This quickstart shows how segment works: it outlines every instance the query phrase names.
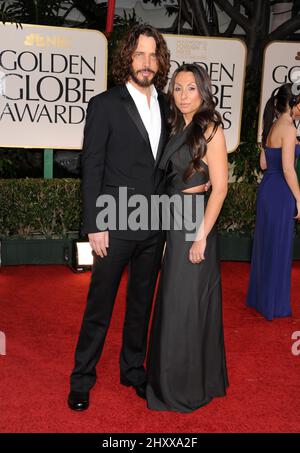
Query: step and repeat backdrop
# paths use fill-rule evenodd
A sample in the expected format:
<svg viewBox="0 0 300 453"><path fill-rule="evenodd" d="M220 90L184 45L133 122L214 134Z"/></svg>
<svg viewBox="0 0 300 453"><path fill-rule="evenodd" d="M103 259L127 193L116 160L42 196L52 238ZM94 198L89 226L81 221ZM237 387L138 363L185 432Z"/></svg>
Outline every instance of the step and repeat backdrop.
<svg viewBox="0 0 300 453"><path fill-rule="evenodd" d="M293 88L294 94L299 94L300 82L300 42L295 42L275 41L266 46L264 53L263 69L260 104L258 135L258 142L261 142L263 111L266 103L272 94L277 88L286 83L293 83ZM300 122L298 119L296 123L298 131L298 135L300 136Z"/></svg>
<svg viewBox="0 0 300 453"><path fill-rule="evenodd" d="M211 77L214 97L219 111L222 117L223 121L228 151L233 151L239 146L242 111L244 84L246 64L246 46L241 40L232 38L214 38L174 35L164 35L171 54L171 73L183 63L196 63L205 68Z"/></svg>
<svg viewBox="0 0 300 453"><path fill-rule="evenodd" d="M0 147L80 149L82 145L82 137L87 105L91 97L107 89L107 40L103 34L95 30L72 29L61 27L36 26L24 24L20 27L10 24L0 24ZM171 53L171 74L182 63L197 63L205 68L211 77L214 97L222 117L229 152L233 151L239 146L247 51L243 41L233 38L214 38L174 35L164 35ZM288 81L300 80L300 60L299 43L287 42L273 42L265 50L260 106L258 142L260 140L263 109L268 98L276 87Z"/></svg>
<svg viewBox="0 0 300 453"><path fill-rule="evenodd" d="M10 24L0 25L0 146L9 147L54 148L80 149L82 141L82 135L87 105L90 98L95 94L105 90L107 86L107 41L105 36L97 31L74 29L69 29L62 27L35 26L22 24L22 28Z"/></svg>

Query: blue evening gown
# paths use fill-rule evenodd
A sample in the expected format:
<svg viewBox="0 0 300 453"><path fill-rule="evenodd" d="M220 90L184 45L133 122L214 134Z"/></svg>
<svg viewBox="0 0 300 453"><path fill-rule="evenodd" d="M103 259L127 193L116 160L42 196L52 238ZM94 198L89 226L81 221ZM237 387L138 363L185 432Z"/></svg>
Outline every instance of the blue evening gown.
<svg viewBox="0 0 300 453"><path fill-rule="evenodd" d="M254 308L262 314L266 319L271 320L275 317L291 316L291 304L290 299L293 240L296 210L296 204L295 199L285 179L282 166L282 148L265 147L267 168L258 189L256 208L256 219L249 286L247 297L247 306ZM295 154L297 158L300 154L300 145L296 144Z"/></svg>

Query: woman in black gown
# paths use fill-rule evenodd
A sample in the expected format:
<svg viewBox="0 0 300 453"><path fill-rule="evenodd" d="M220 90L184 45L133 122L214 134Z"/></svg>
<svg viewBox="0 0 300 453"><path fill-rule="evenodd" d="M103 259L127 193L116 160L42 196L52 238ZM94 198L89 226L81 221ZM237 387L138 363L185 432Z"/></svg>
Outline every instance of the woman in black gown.
<svg viewBox="0 0 300 453"><path fill-rule="evenodd" d="M176 70L170 83L169 92L171 108L171 138L164 152L160 165L166 172L168 196L178 195L183 199L189 197L193 209L190 215L194 216L199 197L204 199L204 217L194 242L186 239L187 228L177 229L171 227L167 234L166 248L159 285L151 332L147 368L148 372L147 401L149 409L183 412L190 412L210 402L213 397L224 396L228 385L224 345L222 319L221 284L216 222L226 196L228 174L226 146L220 116L216 111L211 89L210 78L204 69L195 64L185 64ZM178 213L170 203L171 221ZM205 193L205 185L210 180L211 188Z"/></svg>

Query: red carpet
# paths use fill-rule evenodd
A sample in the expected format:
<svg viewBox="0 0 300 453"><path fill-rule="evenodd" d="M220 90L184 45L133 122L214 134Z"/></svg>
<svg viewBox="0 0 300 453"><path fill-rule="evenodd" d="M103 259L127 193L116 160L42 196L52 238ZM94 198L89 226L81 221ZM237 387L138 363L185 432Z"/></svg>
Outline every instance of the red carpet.
<svg viewBox="0 0 300 453"><path fill-rule="evenodd" d="M245 297L249 268L249 263L222 263L224 326L230 385L227 397L216 399L208 405L191 414L162 413L149 411L144 401L138 398L133 390L119 385L118 357L121 340L126 274L123 279L116 304L113 319L101 362L98 367L98 381L91 394L91 405L88 411L76 414L68 409L66 400L69 389L69 374L73 365L73 354L82 317L90 274L74 274L65 266L18 266L2 268L0 272L0 330L6 334L7 355L0 355L0 380L1 384L0 409L0 432L188 432L300 432L300 357L291 354L292 333L300 330L300 263L296 262L293 267L292 284L293 317L266 321L255 312L245 307Z"/></svg>

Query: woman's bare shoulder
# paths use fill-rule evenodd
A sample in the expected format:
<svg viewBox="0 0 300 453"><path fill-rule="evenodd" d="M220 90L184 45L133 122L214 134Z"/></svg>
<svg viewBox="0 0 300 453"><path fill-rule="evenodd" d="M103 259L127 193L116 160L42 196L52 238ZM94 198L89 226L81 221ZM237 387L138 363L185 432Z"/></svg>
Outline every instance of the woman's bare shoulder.
<svg viewBox="0 0 300 453"><path fill-rule="evenodd" d="M211 140L219 137L219 138L224 135L223 129L222 125L218 125L214 123L210 123L207 128L204 135L206 140Z"/></svg>

